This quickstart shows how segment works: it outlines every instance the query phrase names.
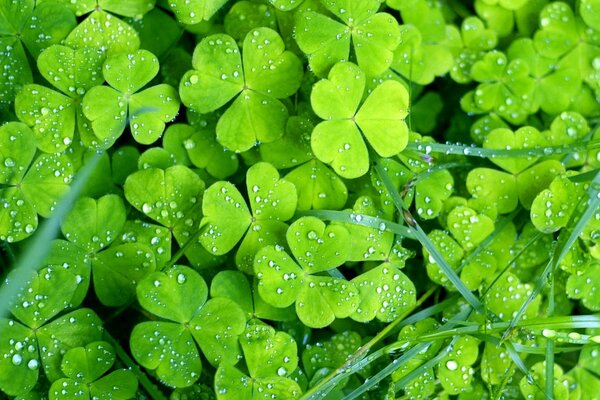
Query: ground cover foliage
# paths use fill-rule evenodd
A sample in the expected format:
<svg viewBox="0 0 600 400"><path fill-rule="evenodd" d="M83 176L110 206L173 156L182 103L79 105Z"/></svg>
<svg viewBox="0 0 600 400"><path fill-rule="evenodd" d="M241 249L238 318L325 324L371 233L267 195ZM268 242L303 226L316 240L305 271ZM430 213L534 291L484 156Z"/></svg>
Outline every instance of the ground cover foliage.
<svg viewBox="0 0 600 400"><path fill-rule="evenodd" d="M586 400L600 397L600 16L600 0L36 0L0 0L0 340L0 397L20 399L531 399Z"/></svg>

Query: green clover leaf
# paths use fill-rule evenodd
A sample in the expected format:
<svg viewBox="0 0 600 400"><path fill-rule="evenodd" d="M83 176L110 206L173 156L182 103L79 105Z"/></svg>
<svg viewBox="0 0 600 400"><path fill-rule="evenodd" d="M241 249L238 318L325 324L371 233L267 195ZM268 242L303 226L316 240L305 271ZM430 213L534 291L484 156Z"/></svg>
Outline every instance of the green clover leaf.
<svg viewBox="0 0 600 400"><path fill-rule="evenodd" d="M341 209L346 203L348 196L348 190L342 179L328 167L317 159L313 159L289 172L284 178L294 184L298 192L298 210L321 209Z"/></svg>
<svg viewBox="0 0 600 400"><path fill-rule="evenodd" d="M224 147L237 152L248 150L258 142L270 142L282 136L289 113L279 99L291 96L299 88L302 77L302 68L299 58L285 49L283 41L278 33L268 28L257 28L247 34L243 44L242 56L233 38L223 34L212 35L202 40L195 49L192 63L195 70L188 71L182 79L179 88L181 97L184 104L194 110L203 113L214 111L234 99L229 107L220 118L216 128L217 139Z"/></svg>
<svg viewBox="0 0 600 400"><path fill-rule="evenodd" d="M10 103L23 85L33 82L32 72L25 51L25 47L33 57L38 57L43 50L51 45L60 43L75 27L77 23L74 15L64 4L48 3L37 4L32 0L15 1L9 0L2 0L0 4L0 65L7 73L0 75L0 102Z"/></svg>
<svg viewBox="0 0 600 400"><path fill-rule="evenodd" d="M546 141L555 146L575 143L581 140L590 132L590 128L586 119L582 115L577 112L569 111L565 111L556 116L553 120L550 126L550 129L543 132Z"/></svg>
<svg viewBox="0 0 600 400"><path fill-rule="evenodd" d="M210 292L212 298L221 297L230 299L240 306L246 314L247 319L255 318L266 319L276 321L286 321L295 317L293 310L289 309L276 308L268 304L259 296L256 282L251 286L246 275L239 271L232 271L228 270L219 272L213 279L211 283Z"/></svg>
<svg viewBox="0 0 600 400"><path fill-rule="evenodd" d="M109 343L99 341L90 343L84 347L73 348L66 352L62 359L61 368L66 377L53 382L49 392L50 399L66 399L85 398L90 399L108 396L115 399L125 400L134 396L137 389L137 381L133 372L126 370L118 370L102 377L111 367L115 360L114 350Z"/></svg>
<svg viewBox="0 0 600 400"><path fill-rule="evenodd" d="M533 201L530 214L533 225L542 232L547 233L555 232L564 227L569 223L572 214L580 200L582 199L585 193L583 187L572 182L565 176L558 176L550 184L548 188L540 192Z"/></svg>
<svg viewBox="0 0 600 400"><path fill-rule="evenodd" d="M283 243L287 226L283 221L290 220L296 211L297 197L296 188L292 183L280 178L277 170L270 163L260 162L248 169L246 179L247 192L249 197L250 211L244 199L235 186L227 182L217 182L207 189L203 201L203 207L204 217L201 223L200 243L210 252L217 255L225 254L229 251L244 237L236 255L236 264L241 270L249 273L252 271L255 253L264 245Z"/></svg>
<svg viewBox="0 0 600 400"><path fill-rule="evenodd" d="M591 310L596 311L600 310L600 302L598 299L599 276L600 268L595 262L589 262L570 275L567 281L566 292L569 298L581 300L582 304Z"/></svg>
<svg viewBox="0 0 600 400"><path fill-rule="evenodd" d="M329 340L312 344L308 344L302 354L302 363L307 374L311 379L320 370L324 368L331 370L337 368L344 363L349 356L361 346L362 342L360 335L358 333L350 331L345 331L331 336Z"/></svg>
<svg viewBox="0 0 600 400"><path fill-rule="evenodd" d="M300 386L288 376L297 368L298 360L296 341L285 332L277 332L272 328L259 321L255 321L248 324L244 334L240 336L240 341L249 374L248 376L233 366L226 363L221 364L215 375L215 388L217 395L217 399L223 400L232 399L248 400L268 397L286 399L296 399L301 392ZM252 384L238 384L247 380Z"/></svg>
<svg viewBox="0 0 600 400"><path fill-rule="evenodd" d="M469 251L474 249L477 245L493 232L494 228L494 221L484 214L479 214L474 210L468 207L458 206L453 209L447 216L448 229L465 250Z"/></svg>
<svg viewBox="0 0 600 400"><path fill-rule="evenodd" d="M514 149L525 149L544 145L545 141L541 133L535 128L526 126L518 129L513 133L510 129L502 128L495 129L490 132L485 139L483 146L484 148L497 149L507 148ZM497 157L493 156L490 160L503 169L513 174L517 174L524 170L536 162L539 157Z"/></svg>
<svg viewBox="0 0 600 400"><path fill-rule="evenodd" d="M62 154L42 154L33 160L35 153L35 141L33 132L24 124L15 122L10 122L0 127L0 239L11 242L21 240L29 236L36 230L38 222L37 214L45 217L49 217L57 202L68 191L73 171L72 165L68 157Z"/></svg>
<svg viewBox="0 0 600 400"><path fill-rule="evenodd" d="M192 385L200 376L202 366L195 341L211 364L216 365L222 362L235 363L239 354L238 337L244 330L246 321L244 313L237 304L227 298L217 298L206 301L208 294L208 288L203 278L192 269L182 266L175 266L164 272L156 272L149 275L139 283L137 290L139 303L148 311L171 322L163 321L143 322L135 326L130 339L132 354L140 364L149 369L154 370L163 382L173 387L186 387Z"/></svg>
<svg viewBox="0 0 600 400"><path fill-rule="evenodd" d="M505 377L512 372L513 365L509 355L502 345L495 345L491 343L486 343L484 349L482 356L481 365L482 370L481 375L483 380L487 383L495 385L501 384Z"/></svg>
<svg viewBox="0 0 600 400"><path fill-rule="evenodd" d="M92 273L95 292L101 303L111 306L117 306L125 304L134 298L136 283L156 267L155 256L148 246L138 243L130 243L122 244L114 243L126 223L126 211L122 199L116 195L106 195L96 200L84 197L78 200L61 225L61 230L67 241L57 240L55 250L51 253L49 263L61 260L70 260L79 279L87 285ZM80 303L85 295L84 291L75 297Z"/></svg>
<svg viewBox="0 0 600 400"><path fill-rule="evenodd" d="M523 377L519 382L519 387L522 395L526 398L536 400L540 400L546 397L543 391L540 391L537 386L541 387L545 387L546 377L547 376L545 372L546 368L545 362L538 362L530 368L529 372L535 383L528 381L527 377ZM569 399L569 391L570 383L563 374L562 368L558 365L554 364L554 369L553 395L558 400L565 400Z"/></svg>
<svg viewBox="0 0 600 400"><path fill-rule="evenodd" d="M471 336L461 336L454 344L451 351L440 360L436 370L436 374L443 388L450 394L458 394L470 387L474 372L472 365L477 361L479 340Z"/></svg>
<svg viewBox="0 0 600 400"><path fill-rule="evenodd" d="M176 90L167 84L161 84L139 91L144 86L155 77L158 72L159 66L158 59L151 53L145 50L138 50L133 53L116 55L108 58L104 63L103 70L104 77L110 86L96 86L88 91L83 99L82 106L84 115L91 121L91 125L95 135L100 141L102 146L109 146L117 140L123 132L128 121L133 138L139 143L148 144L155 142L162 135L166 123L174 119L178 112L180 104Z"/></svg>
<svg viewBox="0 0 600 400"><path fill-rule="evenodd" d="M156 0L132 0L128 1L110 0L80 0L76 1L64 0L58 0L69 7L78 17L96 10L105 10L123 16L140 19L143 15L153 9L155 4ZM56 0L37 0L40 2L54 1Z"/></svg>
<svg viewBox="0 0 600 400"><path fill-rule="evenodd" d="M517 276L511 273L504 273L492 287L487 292L484 299L489 310L502 319L506 320L510 320L521 307L534 288L528 283L522 283ZM540 306L541 300L541 296L536 296L532 302L528 306L522 319L533 318L538 315L538 311Z"/></svg>
<svg viewBox="0 0 600 400"><path fill-rule="evenodd" d="M393 53L399 42L399 28L397 22L389 13L377 13L380 3L376 0L346 0L340 1L324 0L322 4L342 22L336 20L315 11L305 11L297 17L295 30L297 43L300 48L308 57L310 67L317 76L323 77L337 62L349 60L351 40L354 45L353 49L358 65L367 75L372 76L380 75L392 64Z"/></svg>
<svg viewBox="0 0 600 400"><path fill-rule="evenodd" d="M395 266L385 263L381 265L357 276L352 281L358 289L361 301L356 311L350 318L362 322L366 322L376 318L384 322L391 322L410 309L416 304L416 290L414 285L410 279Z"/></svg>
<svg viewBox="0 0 600 400"><path fill-rule="evenodd" d="M390 157L397 154L405 148L408 141L408 128L403 120L407 116L408 92L402 84L393 80L386 80L374 89L359 108L365 88L366 80L364 73L354 64L346 62L335 64L329 73L328 79L324 79L316 83L311 94L311 102L314 112L324 120L315 127L312 134L311 143L314 154L320 160L330 165L343 178L356 178L365 174L368 169L369 160L368 151L361 133L381 157Z"/></svg>
<svg viewBox="0 0 600 400"><path fill-rule="evenodd" d="M228 0L198 0L194 1L180 0L174 0L169 2L169 6L179 21L184 24L190 25L199 23L205 20L209 20Z"/></svg>
<svg viewBox="0 0 600 400"><path fill-rule="evenodd" d="M275 11L270 5L262 3L258 3L251 1L242 0L233 4L223 21L223 25L225 32L239 42L242 42L245 36L252 30L261 27L266 27L274 30L278 30L277 17Z"/></svg>
<svg viewBox="0 0 600 400"><path fill-rule="evenodd" d="M297 262L290 258L281 246L267 246L258 251L254 263L254 269L259 281L258 286L260 296L268 303L276 307L287 307L295 302L297 315L303 323L311 327L323 327L328 325L336 318L343 318L352 314L358 307L358 292L354 284L343 279L318 275L318 273L335 267L343 263L346 259L348 248L348 232L344 227L337 225L326 225L315 217L302 217L294 222L287 231L287 242Z"/></svg>
<svg viewBox="0 0 600 400"><path fill-rule="evenodd" d="M17 395L29 391L37 381L41 366L49 380L55 380L62 376L59 369L62 354L71 348L81 346L90 341L99 340L101 333L101 319L89 309L79 309L62 316L55 318L59 313L72 307L71 299L77 287L81 283L75 274L63 267L49 267L41 269L38 273L32 272L27 283L16 296L10 310L17 320L0 319L0 337L5 338L0 345L0 384L0 388L7 393ZM5 282L10 285L10 274Z"/></svg>
<svg viewBox="0 0 600 400"><path fill-rule="evenodd" d="M74 28L70 33L65 40L64 44L75 49L89 47L98 49L108 57L121 53L131 53L136 51L140 46L140 41L139 36L135 29L119 18L101 9L96 9Z"/></svg>
<svg viewBox="0 0 600 400"><path fill-rule="evenodd" d="M443 231L435 229L428 233L429 238L440 253L451 267L454 269L458 268L465 253L460 244L456 241L447 233ZM453 288L446 275L427 250L423 249L423 253L424 257L427 261L426 268L429 278L436 283L446 286L450 289Z"/></svg>

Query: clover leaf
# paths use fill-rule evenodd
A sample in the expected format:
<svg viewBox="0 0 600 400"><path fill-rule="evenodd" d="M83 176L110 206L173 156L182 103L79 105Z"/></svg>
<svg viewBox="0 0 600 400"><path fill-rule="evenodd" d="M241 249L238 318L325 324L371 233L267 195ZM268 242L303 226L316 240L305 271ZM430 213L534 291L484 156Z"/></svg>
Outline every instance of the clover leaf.
<svg viewBox="0 0 600 400"><path fill-rule="evenodd" d="M251 285L246 275L239 271L234 271L228 270L219 272L213 279L211 283L210 292L212 298L222 297L230 299L240 306L246 314L247 319L255 318L260 319L266 319L276 321L284 321L289 320L295 317L294 311L289 308L276 308L265 302L258 293L256 281Z"/></svg>
<svg viewBox="0 0 600 400"><path fill-rule="evenodd" d="M89 47L98 49L108 57L121 53L131 53L136 51L140 46L140 41L139 36L135 29L119 18L99 8L94 7L94 11L89 14L86 18L73 29L65 39L64 44L75 49ZM112 0L108 1L118 7L119 2Z"/></svg>
<svg viewBox="0 0 600 400"><path fill-rule="evenodd" d="M392 63L393 53L399 42L399 28L397 22L389 13L376 13L381 3L377 0L344 0L340 1L324 0L323 4L338 20L333 19L323 14L310 10L301 13L297 18L295 30L297 43L300 48L308 57L310 67L317 76L324 77L337 62L349 60L351 41L353 48L357 63L367 75L374 76L382 74Z"/></svg>
<svg viewBox="0 0 600 400"><path fill-rule="evenodd" d="M524 397L536 400L543 399L547 396L535 386L545 387L546 377L547 376L545 372L546 368L545 362L539 362L530 367L529 372L534 382L528 381L526 376L522 378L519 383L519 387L521 392ZM563 373L562 367L554 363L553 371L554 369L553 395L558 400L564 400L569 399L569 389L570 385Z"/></svg>
<svg viewBox="0 0 600 400"><path fill-rule="evenodd" d="M572 214L580 200L582 199L585 193L583 187L572 182L565 176L559 176L552 181L548 188L540 192L533 201L531 208L531 221L537 229L545 233L556 232L561 228L566 226L570 220Z"/></svg>
<svg viewBox="0 0 600 400"><path fill-rule="evenodd" d="M254 261L254 270L258 279L259 294L267 303L277 307L286 307L295 303L297 315L304 324L311 327L324 327L332 323L336 317L343 318L351 315L359 307L358 291L354 284L343 279L319 275L318 273L336 267L345 261L348 250L348 232L344 227L333 225L327 226L316 217L301 217L288 228L286 236L288 245L296 261L290 258L281 246L266 246L259 250Z"/></svg>
<svg viewBox="0 0 600 400"><path fill-rule="evenodd" d="M199 379L202 367L195 341L211 364L215 366L223 362L235 364L239 354L238 337L245 329L246 320L243 310L231 300L222 297L208 300L208 289L204 280L196 271L184 266L175 266L163 272L156 272L149 275L137 285L137 293L139 304L148 311L164 320L143 322L135 326L130 338L130 345L133 356L142 366L155 371L158 377L166 384L173 387L188 387Z"/></svg>
<svg viewBox="0 0 600 400"><path fill-rule="evenodd" d="M128 1L108 0L79 0L74 2L69 0L58 0L61 2L70 7L75 14L79 16L98 10L105 10L120 15L139 19L146 13L153 9L156 0L132 0ZM49 0L43 0L39 2L45 2Z"/></svg>
<svg viewBox="0 0 600 400"><path fill-rule="evenodd" d="M439 363L436 370L436 374L443 388L450 394L458 394L464 391L471 386L474 373L472 366L478 358L478 348L479 340L471 336L464 336L459 338L453 345L451 351L442 358Z"/></svg>
<svg viewBox="0 0 600 400"><path fill-rule="evenodd" d="M154 255L148 246L137 243L119 244L115 242L126 222L126 213L122 198L116 195L106 195L97 200L85 197L78 200L61 225L61 230L67 241L57 239L47 262L51 264L66 260L73 266L73 272L78 274L78 278L87 288L93 275L94 290L101 303L111 306L123 305L134 298L136 283L150 272L154 271L156 264ZM84 289L75 296L76 302L81 302L86 293Z"/></svg>
<svg viewBox="0 0 600 400"><path fill-rule="evenodd" d="M283 41L278 33L268 28L257 28L248 33L244 39L242 56L234 39L226 34L212 35L204 39L195 48L192 63L194 69L186 73L181 81L179 90L183 103L188 107L201 113L214 111L234 99L229 107L220 118L216 128L217 139L224 147L237 152L248 150L258 142L270 142L282 136L288 115L287 110L280 100L294 94L299 88L303 73L301 63L297 56L285 49Z"/></svg>
<svg viewBox="0 0 600 400"><path fill-rule="evenodd" d="M482 20L474 16L470 16L462 20L460 29L460 33L462 41L462 48L454 51L458 54L453 55L456 61L450 71L450 75L453 80L459 83L468 83L472 81L471 72L472 66L478 61L482 59L488 50L492 49L496 46L498 38L495 30L487 29Z"/></svg>
<svg viewBox="0 0 600 400"><path fill-rule="evenodd" d="M73 171L72 165L68 157L62 154L42 154L33 160L35 153L35 140L33 132L24 124L15 122L10 122L0 127L0 239L12 242L21 240L29 236L36 230L38 223L38 214L44 217L49 217L59 199L68 191Z"/></svg>
<svg viewBox="0 0 600 400"><path fill-rule="evenodd" d="M256 2L243 0L233 4L223 21L223 25L225 32L239 42L242 42L245 36L253 29L261 27L266 27L277 31L277 16L275 10L270 5Z"/></svg>
<svg viewBox="0 0 600 400"><path fill-rule="evenodd" d="M599 285L600 268L596 262L591 261L583 264L581 267L576 269L575 273L570 274L566 286L566 293L569 298L576 299L580 299L583 305L594 311L600 310L600 303L597 292Z"/></svg>
<svg viewBox="0 0 600 400"><path fill-rule="evenodd" d="M91 122L91 126L102 147L110 146L120 137L128 123L134 140L143 144L149 144L154 142L162 135L166 123L174 119L179 109L179 100L176 90L167 84L161 84L139 91L143 87L155 77L159 69L158 59L151 53L145 50L139 50L127 54L123 53L108 57L103 66L103 75L110 86L96 86L89 90L85 95L82 102L83 113Z"/></svg>
<svg viewBox="0 0 600 400"><path fill-rule="evenodd" d="M100 53L88 47L76 50L60 45L53 45L46 49L38 58L38 68L47 81L62 92L61 93L37 84L27 85L20 91L15 100L15 111L20 120L32 128L36 137L37 146L44 152L55 152L65 150L72 142L76 126L80 132L89 130L89 122L84 116L80 104L83 95L92 87L101 83L101 68L103 57Z"/></svg>
<svg viewBox="0 0 600 400"><path fill-rule="evenodd" d="M107 375L102 377L111 367L115 360L115 352L109 343L99 341L90 343L83 347L73 348L66 352L61 363L61 369L67 378L59 379L53 382L49 392L49 399L68 399L85 398L90 399L108 397L121 400L125 400L133 397L137 389L137 381L132 371L123 369L114 371Z"/></svg>
<svg viewBox="0 0 600 400"><path fill-rule="evenodd" d="M289 220L294 214L296 209L297 197L295 186L284 179L280 179L278 171L269 163L259 162L247 170L246 182L251 214L240 192L230 182L217 182L207 189L203 201L203 207L204 217L201 222L200 242L209 252L218 255L227 253L244 237L236 255L236 264L243 272L252 272L255 253L263 246L283 242L287 225L283 221Z"/></svg>
<svg viewBox="0 0 600 400"><path fill-rule="evenodd" d="M37 4L34 0L15 1L11 0L3 0L0 4L0 65L5 72L0 77L0 102L11 102L24 84L32 83L32 72L27 59L25 48L35 57L39 56L45 48L61 42L77 24L74 14L64 5L48 3Z"/></svg>
<svg viewBox="0 0 600 400"><path fill-rule="evenodd" d="M508 320L515 315L533 290L533 286L528 283L522 283L518 277L511 273L504 273L492 287L487 292L484 299L489 310L502 319ZM522 318L525 319L537 316L541 301L541 297L537 295L528 306Z"/></svg>
<svg viewBox="0 0 600 400"><path fill-rule="evenodd" d="M297 346L293 338L285 332L277 332L271 327L259 321L255 321L248 324L244 333L240 338L240 342L249 374L247 375L234 366L227 363L222 363L216 373L215 378L215 389L218 399L222 400L233 399L247 400L265 398L296 399L301 392L299 385L288 376L297 368L298 361ZM240 381L245 383L240 385Z"/></svg>
<svg viewBox="0 0 600 400"><path fill-rule="evenodd" d="M7 319L0 319L0 335L3 339L0 345L0 388L8 394L15 395L26 393L33 387L38 379L41 366L49 380L55 380L62 376L59 369L62 353L73 347L82 346L90 341L99 340L101 333L101 319L90 309L79 309L58 317L57 315L73 306L71 299L80 282L76 275L64 267L45 267L37 273L32 272L24 288L20 290L11 306L10 310L17 320ZM11 279L10 273L5 282L10 285Z"/></svg>
<svg viewBox="0 0 600 400"><path fill-rule="evenodd" d="M177 18L181 23L190 25L193 24L197 24L205 20L209 20L228 0L198 0L194 1L182 0L173 0L169 2L169 6Z"/></svg>
<svg viewBox="0 0 600 400"><path fill-rule="evenodd" d="M396 155L405 148L408 141L408 129L404 121L407 114L408 100L408 92L402 84L393 80L386 80L374 89L359 107L365 90L366 78L361 69L348 61L334 65L327 78L316 83L311 94L311 102L314 112L324 120L314 128L311 139L312 150L318 159L330 165L343 178L356 178L365 174L369 166L369 156L362 134L381 157L390 157Z"/></svg>
<svg viewBox="0 0 600 400"><path fill-rule="evenodd" d="M360 335L352 331L346 331L332 335L328 340L312 344L308 344L302 354L302 363L307 374L311 379L316 375L319 370L323 369L332 370L341 366L351 354L361 346L362 342Z"/></svg>
<svg viewBox="0 0 600 400"><path fill-rule="evenodd" d="M494 231L494 221L486 215L478 213L474 210L468 207L462 206L457 206L447 216L448 229L461 245L464 249L468 251L472 250L488 236Z"/></svg>

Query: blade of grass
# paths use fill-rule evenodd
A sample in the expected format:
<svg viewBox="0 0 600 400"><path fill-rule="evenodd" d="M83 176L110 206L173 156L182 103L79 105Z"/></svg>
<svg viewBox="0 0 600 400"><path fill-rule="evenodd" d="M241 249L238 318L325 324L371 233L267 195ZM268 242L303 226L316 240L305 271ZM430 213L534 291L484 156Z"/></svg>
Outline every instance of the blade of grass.
<svg viewBox="0 0 600 400"><path fill-rule="evenodd" d="M0 317L4 317L8 314L10 306L15 297L25 285L32 271L37 271L49 253L52 241L57 235L59 231L61 222L66 216L71 209L101 157L102 153L98 152L88 159L78 172L67 194L58 202L52 215L48 219L43 222L38 230L33 236L27 245L21 257L19 257L13 269L10 282L3 284L0 288Z"/></svg>

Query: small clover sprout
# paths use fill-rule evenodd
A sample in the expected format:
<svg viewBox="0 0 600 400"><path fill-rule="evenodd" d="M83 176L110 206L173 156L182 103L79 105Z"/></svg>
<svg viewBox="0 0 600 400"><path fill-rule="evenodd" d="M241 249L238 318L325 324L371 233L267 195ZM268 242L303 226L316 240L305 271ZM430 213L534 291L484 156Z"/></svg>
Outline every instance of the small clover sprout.
<svg viewBox="0 0 600 400"><path fill-rule="evenodd" d="M333 19L326 15L310 10L301 13L297 18L295 32L298 45L303 52L307 54L310 67L317 76L324 77L335 64L341 61L348 61L352 42L357 64L369 76L376 76L381 74L391 65L393 58L393 52L399 44L399 29L397 21L389 14L377 12L381 2L377 0L323 0L322 3L338 20Z"/></svg>
<svg viewBox="0 0 600 400"><path fill-rule="evenodd" d="M130 344L133 355L140 364L149 369L154 370L163 383L172 387L189 387L199 379L202 367L198 350L194 342L196 342L209 362L215 366L223 362L235 364L240 354L238 337L245 329L246 319L243 311L234 301L221 297L208 300L208 288L204 280L196 271L184 266L175 266L163 272L156 272L147 276L137 287L138 300L141 306L162 320L142 322L135 326L130 339Z"/></svg>
<svg viewBox="0 0 600 400"><path fill-rule="evenodd" d="M258 279L259 294L266 302L276 307L286 307L295 303L296 312L300 320L309 327L324 327L332 323L334 319L348 317L358 308L359 300L358 291L353 283L341 278L325 276L317 274L342 264L346 259L349 246L348 240L349 236L348 231L343 226L327 225L315 217L303 217L294 222L287 230L287 243L296 261L290 258L281 246L266 246L259 250L254 261L254 270Z"/></svg>
<svg viewBox="0 0 600 400"><path fill-rule="evenodd" d="M90 399L108 397L119 400L126 400L133 397L137 389L137 381L132 371L122 369L114 371L102 377L112 366L115 360L114 350L109 343L99 341L90 343L84 347L73 348L66 352L61 363L61 369L66 377L54 381L49 391L50 400L67 399Z"/></svg>
<svg viewBox="0 0 600 400"><path fill-rule="evenodd" d="M285 49L283 41L278 33L268 28L257 28L247 34L243 42L242 55L233 37L223 34L212 35L202 40L195 49L192 63L195 70L188 71L181 80L180 91L182 102L188 107L201 113L206 113L219 109L231 100L236 98L220 118L216 128L217 139L224 147L234 151L246 151L259 142L270 142L282 136L288 115L288 111L279 99L289 97L298 90L303 74L300 61L297 56Z"/></svg>
<svg viewBox="0 0 600 400"><path fill-rule="evenodd" d="M155 142L162 134L165 128L165 123L169 122L175 118L178 112L180 103L176 90L167 84L161 84L139 91L155 77L159 69L158 59L151 53L145 50L138 50L127 54L123 53L109 57L104 63L102 71L105 79L110 86L96 86L89 90L85 95L82 103L83 113L91 122L91 126L97 139L96 145L104 148L113 144L121 135L128 123L134 140L143 144L149 144Z"/></svg>
<svg viewBox="0 0 600 400"><path fill-rule="evenodd" d="M312 132L311 143L314 154L320 160L331 165L340 176L350 179L360 177L368 171L369 163L368 151L363 136L381 157L391 157L403 150L408 142L408 128L403 119L407 116L408 92L402 84L394 80L386 80L374 89L363 102L366 80L364 72L354 64L347 62L335 64L331 69L327 78L316 83L311 94L311 102L314 112L321 118L325 120L317 125Z"/></svg>

